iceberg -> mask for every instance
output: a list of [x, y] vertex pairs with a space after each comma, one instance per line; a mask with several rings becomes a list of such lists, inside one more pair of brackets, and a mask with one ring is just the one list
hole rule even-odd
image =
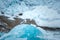
[[[27, 40], [25, 39], [30, 40], [38, 40], [36, 39], [40, 40], [44, 40], [44, 38], [43, 38], [46, 32], [44, 32], [46, 31], [41, 28], [36, 27], [35, 25], [27, 24], [20, 24], [22, 25], [18, 25], [13, 28], [10, 32], [4, 35], [0, 38], [2, 40], [15, 40], [22, 39], [23, 40], [23, 39]], [[38, 36], [39, 36], [39, 37], [38, 38]]]

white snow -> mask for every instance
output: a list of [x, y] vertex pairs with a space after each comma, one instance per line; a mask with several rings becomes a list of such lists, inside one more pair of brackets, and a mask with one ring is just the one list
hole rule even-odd
[[18, 15], [19, 18], [28, 19], [34, 19], [37, 24], [37, 25], [42, 26], [55, 27], [60, 27], [59, 23], [60, 25], [60, 16], [59, 18], [60, 14], [58, 14], [57, 10], [51, 9], [53, 8], [49, 8], [46, 6], [35, 6], [37, 7], [33, 10], [24, 12], [22, 16], [20, 16]]
[[[9, 0], [11, 1], [7, 0], [9, 1], [5, 0], [6, 1], [2, 0], [0, 2], [1, 6], [0, 7], [1, 10], [0, 11], [3, 11], [7, 17], [8, 14], [10, 20], [15, 20], [13, 18], [17, 16], [20, 18], [27, 19], [34, 19], [36, 21], [37, 25], [43, 26], [56, 27], [60, 27], [60, 24], [59, 26], [60, 22], [60, 11], [59, 13], [60, 9], [60, 4], [59, 6], [60, 1], [58, 0], [28, 0], [30, 1], [26, 0], [21, 0], [23, 1], [19, 0]], [[17, 14], [19, 14], [22, 13], [24, 15], [20, 16]], [[4, 2], [3, 3], [3, 1], [4, 1]]]

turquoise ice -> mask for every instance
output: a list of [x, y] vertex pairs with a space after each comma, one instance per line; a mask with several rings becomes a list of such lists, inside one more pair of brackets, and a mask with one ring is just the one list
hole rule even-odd
[[[19, 25], [12, 29], [9, 33], [4, 36], [1, 37], [1, 40], [19, 40], [17, 39], [21, 40], [21, 38], [25, 40], [25, 39], [28, 40], [44, 40], [43, 38], [39, 38], [44, 36], [43, 30], [44, 32], [44, 30], [40, 28], [39, 30], [36, 26], [27, 24], [22, 24], [20, 25]], [[39, 36], [39, 37], [38, 38], [38, 36]]]

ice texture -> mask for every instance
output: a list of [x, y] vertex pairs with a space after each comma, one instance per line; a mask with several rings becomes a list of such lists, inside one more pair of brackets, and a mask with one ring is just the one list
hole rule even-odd
[[[60, 0], [0, 0], [0, 11], [4, 12], [4, 15], [8, 16], [7, 15], [11, 18], [8, 18], [13, 20], [14, 17], [18, 16], [20, 18], [22, 16], [17, 15], [21, 13], [23, 14], [23, 18], [27, 19], [27, 15], [29, 19], [34, 19], [39, 26], [43, 26], [54, 27], [60, 27], [59, 23], [60, 25], [60, 15], [59, 17], [60, 13], [60, 7], [59, 3], [60, 5]], [[38, 18], [38, 16], [39, 16], [39, 17]]]
[[[38, 28], [34, 25], [24, 24], [20, 24], [22, 25], [18, 25], [13, 28], [10, 32], [4, 35], [0, 38], [0, 40], [16, 40], [20, 39], [24, 40], [22, 39], [33, 40], [38, 40], [36, 39], [40, 40], [44, 40], [45, 39], [41, 37], [44, 37], [45, 33], [46, 34], [45, 30], [41, 29], [43, 28]], [[39, 37], [38, 38], [38, 36], [39, 36]]]

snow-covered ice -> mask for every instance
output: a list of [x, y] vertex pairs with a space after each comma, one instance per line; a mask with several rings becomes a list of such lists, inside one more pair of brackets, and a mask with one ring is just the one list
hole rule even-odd
[[[17, 16], [20, 18], [27, 19], [34, 19], [36, 21], [37, 25], [43, 26], [56, 27], [60, 27], [60, 4], [59, 6], [60, 2], [59, 0], [28, 0], [30, 1], [26, 0], [0, 0], [0, 8], [1, 10], [0, 11], [2, 11], [6, 14], [3, 14], [7, 16], [7, 14], [10, 18], [8, 19], [13, 20], [15, 20], [13, 18]], [[22, 13], [24, 15], [20, 16], [17, 14], [19, 14]]]
[[22, 16], [20, 16], [18, 15], [19, 18], [26, 19], [31, 19], [36, 20], [34, 21], [38, 24], [36, 25], [42, 26], [55, 27], [60, 27], [60, 16], [59, 18], [60, 14], [58, 14], [57, 10], [51, 9], [53, 8], [48, 8], [48, 6], [35, 6], [37, 7], [33, 10], [24, 12]]

